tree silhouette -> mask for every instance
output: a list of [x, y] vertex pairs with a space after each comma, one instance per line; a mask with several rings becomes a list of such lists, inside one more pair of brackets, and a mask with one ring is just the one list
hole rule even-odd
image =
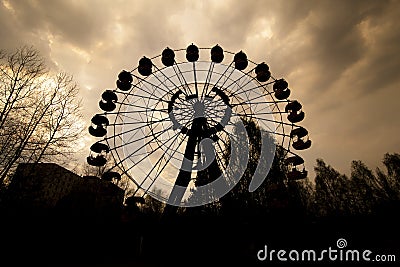
[[[260, 161], [261, 139], [273, 138], [261, 130], [254, 121], [243, 120], [249, 139], [249, 159], [245, 173], [232, 190], [215, 202], [199, 207], [185, 209], [186, 214], [207, 215], [216, 215], [241, 221], [267, 218], [271, 219], [286, 220], [290, 217], [300, 220], [312, 220], [316, 218], [325, 218], [347, 216], [373, 216], [384, 213], [389, 214], [399, 207], [400, 193], [400, 154], [385, 154], [383, 162], [386, 171], [377, 168], [375, 173], [366, 166], [362, 161], [354, 160], [351, 164], [351, 173], [349, 177], [340, 173], [321, 159], [317, 159], [315, 169], [316, 176], [313, 181], [309, 178], [299, 181], [287, 181], [285, 174], [286, 168], [282, 160], [286, 152], [278, 146], [276, 148], [274, 161], [263, 184], [255, 192], [249, 192], [249, 185], [257, 166], [261, 165], [261, 171], [267, 171], [262, 165], [264, 161]], [[234, 159], [230, 158], [230, 151], [229, 146], [222, 158], [235, 162], [239, 162], [240, 158]], [[206, 171], [200, 175], [207, 175]]]
[[400, 154], [395, 153], [393, 154], [386, 153], [384, 156], [383, 163], [386, 167], [387, 175], [381, 170], [377, 167], [377, 175], [381, 186], [387, 198], [395, 200], [400, 200]]
[[[242, 117], [242, 122], [245, 128], [248, 138], [239, 138], [234, 141], [239, 143], [238, 148], [248, 142], [249, 154], [247, 165], [244, 173], [239, 181], [227, 194], [223, 196], [217, 201], [198, 207], [185, 209], [186, 214], [207, 215], [222, 216], [228, 218], [235, 218], [235, 220], [250, 220], [256, 217], [261, 218], [270, 216], [287, 216], [289, 213], [289, 209], [301, 207], [295, 202], [302, 201], [306, 198], [303, 194], [310, 193], [306, 190], [302, 190], [303, 187], [295, 182], [290, 185], [286, 181], [285, 171], [286, 167], [283, 163], [283, 159], [286, 152], [283, 148], [276, 146], [275, 148], [267, 147], [262, 149], [275, 149], [275, 155], [270, 170], [268, 170], [269, 165], [265, 159], [260, 160], [262, 143], [276, 143], [271, 135], [260, 128], [254, 121]], [[230, 161], [235, 166], [243, 163], [242, 155], [238, 153], [236, 158], [231, 156], [231, 142], [229, 139], [223, 158], [226, 166]], [[268, 174], [263, 184], [254, 192], [249, 192], [249, 185], [256, 171], [260, 174]], [[234, 127], [234, 136], [245, 137], [240, 131], [239, 127]], [[289, 197], [289, 188], [292, 192], [296, 197]], [[202, 172], [201, 175], [209, 175], [212, 173]], [[228, 173], [227, 176], [233, 175], [232, 173]]]
[[79, 87], [73, 82], [72, 76], [63, 73], [53, 74], [46, 66], [44, 60], [34, 48], [25, 46], [14, 51], [0, 51], [0, 178], [0, 185], [8, 178], [18, 163], [32, 163], [44, 161], [56, 162], [71, 155], [75, 150], [75, 145], [82, 132], [83, 127], [80, 110], [81, 106], [78, 96]]
[[314, 205], [308, 209], [313, 209], [314, 215], [319, 216], [338, 216], [349, 215], [353, 216], [366, 215], [375, 215], [383, 212], [382, 207], [387, 205], [391, 206], [399, 202], [400, 196], [399, 192], [400, 168], [400, 155], [386, 153], [384, 157], [383, 163], [386, 169], [386, 173], [378, 168], [375, 173], [371, 170], [361, 161], [353, 160], [351, 166], [351, 173], [350, 177], [339, 173], [333, 168], [325, 163], [321, 158], [317, 160], [315, 183], [315, 191], [312, 197]]
[[326, 215], [349, 214], [352, 201], [348, 202], [351, 195], [349, 180], [346, 176], [339, 173], [332, 167], [328, 165], [321, 159], [317, 159], [317, 164], [315, 168], [316, 175], [315, 180], [315, 199], [316, 209], [318, 213], [324, 216]]

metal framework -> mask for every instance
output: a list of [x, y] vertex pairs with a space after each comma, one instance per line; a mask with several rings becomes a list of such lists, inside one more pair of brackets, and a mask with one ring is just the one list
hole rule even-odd
[[288, 83], [285, 79], [273, 77], [267, 64], [263, 62], [258, 64], [248, 59], [243, 50], [236, 53], [225, 51], [218, 45], [211, 48], [199, 48], [192, 43], [185, 49], [171, 49], [167, 47], [160, 55], [151, 58], [145, 57], [140, 59], [137, 67], [129, 71], [124, 70], [119, 73], [115, 88], [105, 90], [98, 105], [102, 111], [92, 118], [88, 133], [99, 139], [91, 147], [87, 162], [94, 166], [106, 166], [107, 170], [102, 178], [107, 180], [120, 179], [123, 174], [128, 176], [137, 186], [136, 195], [149, 194], [170, 202], [179, 203], [187, 192], [175, 191], [177, 185], [190, 189], [212, 182], [227, 168], [226, 157], [232, 142], [240, 142], [235, 137], [235, 126], [237, 122], [245, 120], [255, 122], [257, 126], [274, 139], [274, 143], [286, 152], [282, 162], [288, 166], [287, 180], [297, 180], [307, 178], [307, 172], [304, 168], [304, 161], [296, 152], [310, 147], [311, 143], [306, 129], [297, 124], [306, 117], [298, 100], [289, 100], [290, 91]]

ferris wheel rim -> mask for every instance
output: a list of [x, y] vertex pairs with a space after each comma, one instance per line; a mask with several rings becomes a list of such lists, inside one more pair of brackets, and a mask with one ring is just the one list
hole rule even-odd
[[[292, 122], [288, 123], [284, 123], [284, 118], [283, 111], [278, 103], [288, 103], [292, 102], [288, 99], [283, 100], [277, 99], [273, 96], [274, 92], [266, 89], [265, 84], [252, 77], [251, 76], [251, 81], [256, 82], [258, 86], [264, 90], [268, 96], [272, 99], [274, 108], [276, 107], [279, 120], [274, 123], [278, 123], [278, 127], [281, 127], [283, 132], [277, 134], [281, 134], [284, 137], [279, 145], [285, 152], [283, 158], [287, 157], [288, 154], [299, 156], [299, 155], [289, 148], [293, 138], [292, 134], [293, 130], [302, 126]], [[115, 87], [112, 91], [119, 95], [123, 95], [122, 101], [118, 101], [119, 103], [124, 103], [130, 96], [134, 96], [134, 90], [141, 90], [137, 85], [141, 82], [145, 82], [148, 77], [151, 77], [171, 67], [172, 66], [164, 66], [158, 69], [157, 65], [152, 63], [156, 70], [146, 77], [143, 78], [134, 73], [138, 71], [139, 66], [137, 66], [128, 72], [139, 82], [132, 84], [132, 88], [127, 91], [122, 91]], [[139, 183], [130, 175], [128, 170], [125, 168], [124, 164], [117, 164], [108, 170], [109, 171], [115, 168], [119, 169], [125, 174], [140, 188]], [[115, 135], [111, 136], [107, 136], [101, 141], [105, 141], [110, 146], [116, 145]], [[244, 72], [241, 70], [233, 69], [241, 72], [242, 76], [246, 76], [253, 72], [258, 65], [256, 62], [246, 59], [255, 66], [249, 70], [251, 71]], [[121, 157], [117, 152], [115, 153], [111, 153], [113, 160], [117, 162], [124, 162], [124, 156]], [[114, 113], [119, 114], [122, 110], [122, 105], [119, 104], [116, 112], [110, 112], [106, 111], [103, 113], [98, 114], [106, 116]], [[114, 133], [116, 130], [116, 125], [117, 115], [114, 121], [115, 122], [106, 127], [112, 127]], [[209, 61], [196, 61], [192, 62], [194, 67], [197, 63], [204, 62], [214, 65], [216, 63]], [[150, 58], [151, 61], [162, 57], [162, 53]], [[272, 80], [268, 84], [274, 84], [278, 80], [270, 74]], [[182, 52], [186, 49], [182, 48], [183, 49], [172, 49], [173, 53]], [[179, 64], [186, 64], [190, 62], [173, 62], [179, 69]], [[285, 138], [289, 138], [288, 146], [284, 147]], [[237, 55], [233, 52], [223, 50], [223, 52], [232, 55]], [[232, 65], [233, 61], [229, 65], [217, 63], [224, 66], [228, 69]], [[198, 50], [210, 50], [213, 48], [206, 48], [202, 47]], [[289, 126], [289, 132], [285, 132], [286, 130], [285, 126]], [[229, 95], [237, 98], [236, 94]], [[165, 96], [170, 92], [167, 90]], [[147, 112], [148, 106], [145, 110]], [[236, 104], [240, 106], [240, 103]], [[303, 145], [298, 147], [304, 147]], [[148, 118], [146, 115], [148, 123]]]

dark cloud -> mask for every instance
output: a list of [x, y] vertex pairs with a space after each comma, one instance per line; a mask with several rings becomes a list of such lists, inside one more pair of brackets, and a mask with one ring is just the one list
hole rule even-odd
[[56, 37], [60, 38], [62, 41], [71, 43], [85, 49], [90, 49], [91, 45], [100, 38], [106, 25], [108, 12], [99, 6], [96, 2], [84, 1], [57, 1], [46, 0], [42, 1], [10, 1], [11, 6], [15, 12], [15, 16], [24, 30], [36, 32], [38, 34], [45, 34], [47, 31]]
[[4, 49], [12, 48], [15, 44], [17, 39], [18, 39], [18, 31], [15, 31], [14, 22], [10, 17], [9, 15], [10, 11], [3, 5], [0, 5], [0, 21], [1, 25], [0, 30], [0, 36], [2, 37], [2, 41], [1, 48]]

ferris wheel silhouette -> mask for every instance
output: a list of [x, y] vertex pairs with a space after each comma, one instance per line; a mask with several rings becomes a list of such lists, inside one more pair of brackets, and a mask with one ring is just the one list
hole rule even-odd
[[[127, 175], [137, 187], [135, 194], [141, 196], [148, 194], [166, 203], [176, 206], [196, 206], [212, 202], [228, 192], [239, 180], [245, 171], [249, 152], [248, 135], [245, 124], [251, 121], [269, 137], [262, 145], [260, 160], [268, 161], [268, 168], [253, 177], [249, 190], [254, 191], [264, 181], [275, 154], [275, 148], [278, 147], [285, 152], [279, 160], [287, 167], [286, 180], [299, 180], [307, 177], [303, 158], [296, 152], [307, 149], [311, 146], [307, 129], [297, 124], [305, 118], [305, 114], [299, 101], [289, 99], [291, 90], [287, 81], [282, 78], [274, 78], [266, 62], [256, 63], [248, 59], [243, 50], [236, 53], [225, 51], [218, 45], [211, 48], [199, 48], [191, 43], [187, 48], [174, 50], [168, 47], [155, 57], [142, 57], [135, 68], [131, 70], [123, 70], [119, 73], [115, 88], [106, 90], [102, 93], [99, 105], [101, 112], [93, 116], [88, 132], [98, 139], [91, 147], [87, 162], [93, 166], [107, 166], [102, 178], [106, 180], [121, 179], [121, 175]], [[196, 193], [200, 198], [187, 197]], [[234, 156], [239, 160], [230, 160]]]

